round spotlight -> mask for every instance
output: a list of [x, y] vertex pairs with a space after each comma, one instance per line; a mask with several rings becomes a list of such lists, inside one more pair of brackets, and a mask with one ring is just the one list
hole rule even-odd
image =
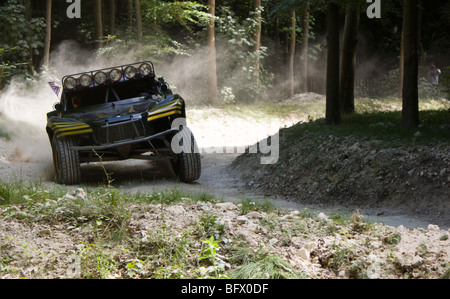
[[141, 64], [139, 68], [139, 71], [142, 76], [147, 76], [152, 73], [152, 66], [151, 68], [150, 64], [144, 63], [145, 64]]
[[122, 72], [118, 69], [114, 69], [110, 71], [109, 75], [110, 79], [114, 82], [118, 82], [121, 78], [122, 76]]
[[105, 83], [107, 79], [107, 75], [105, 73], [100, 71], [101, 72], [97, 72], [94, 76], [94, 80], [97, 84], [101, 85]]
[[70, 90], [74, 89], [77, 85], [77, 82], [75, 78], [71, 77], [67, 77], [64, 81], [64, 87], [69, 90]]
[[129, 66], [125, 68], [124, 72], [125, 76], [127, 79], [131, 79], [135, 77], [137, 72], [136, 68], [132, 66]]
[[81, 85], [84, 87], [89, 87], [91, 85], [92, 81], [92, 77], [89, 75], [85, 74], [81, 76], [80, 76], [79, 80]]

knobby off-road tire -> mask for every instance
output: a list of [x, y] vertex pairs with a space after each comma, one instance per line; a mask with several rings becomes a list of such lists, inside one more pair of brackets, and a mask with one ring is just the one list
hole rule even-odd
[[74, 140], [70, 137], [66, 137], [58, 139], [54, 136], [52, 140], [53, 159], [55, 170], [57, 183], [61, 184], [70, 185], [79, 184], [81, 180], [81, 169], [79, 155], [78, 151], [73, 151], [68, 148], [74, 145]]
[[190, 129], [185, 126], [184, 125], [178, 133], [180, 137], [179, 144], [182, 148], [182, 152], [177, 155], [177, 159], [172, 162], [172, 166], [174, 171], [176, 175], [179, 180], [186, 183], [190, 183], [195, 181], [200, 178], [201, 172], [201, 163], [200, 154], [193, 134]]

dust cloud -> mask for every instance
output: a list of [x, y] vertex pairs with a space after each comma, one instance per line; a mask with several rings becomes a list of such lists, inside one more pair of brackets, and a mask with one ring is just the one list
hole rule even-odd
[[[180, 93], [188, 104], [188, 110], [194, 105], [207, 104], [208, 59], [207, 48], [199, 46], [188, 55], [174, 55], [163, 60], [153, 59], [149, 57], [142, 58], [142, 53], [137, 47], [123, 48], [114, 48], [114, 53], [106, 48], [99, 51], [94, 51], [83, 48], [77, 41], [67, 39], [54, 48], [50, 55], [50, 67], [40, 71], [39, 75], [34, 79], [13, 78], [8, 85], [0, 93], [0, 126], [2, 131], [7, 133], [11, 136], [11, 140], [8, 144], [8, 151], [12, 161], [31, 162], [52, 162], [50, 144], [45, 129], [47, 119], [46, 114], [52, 110], [55, 103], [59, 102], [59, 98], [50, 87], [48, 82], [53, 82], [62, 87], [61, 78], [66, 75], [131, 63], [143, 60], [150, 60], [154, 62], [157, 76], [163, 76], [175, 93]], [[218, 74], [227, 73], [233, 73], [233, 69], [240, 66], [231, 66], [225, 61], [218, 60]], [[216, 120], [208, 125], [204, 130], [223, 127], [226, 117], [224, 119]], [[271, 124], [261, 124], [267, 130]], [[231, 142], [232, 145], [241, 146], [241, 143]], [[267, 134], [262, 135], [261, 138], [267, 138]], [[229, 79], [239, 81], [237, 77]], [[218, 48], [218, 52], [224, 51]], [[220, 142], [223, 144], [223, 137]]]
[[[52, 159], [50, 145], [45, 128], [47, 120], [46, 114], [52, 110], [55, 103], [59, 102], [59, 98], [50, 87], [48, 82], [53, 82], [62, 87], [61, 78], [66, 75], [109, 67], [116, 65], [122, 65], [148, 59], [140, 59], [139, 51], [137, 47], [115, 50], [115, 53], [97, 52], [84, 48], [75, 40], [66, 40], [57, 45], [50, 55], [49, 68], [41, 70], [38, 75], [33, 78], [12, 78], [8, 85], [0, 93], [0, 125], [1, 131], [7, 133], [10, 137], [11, 141], [0, 140], [2, 144], [2, 151], [8, 154], [2, 153], [2, 159], [6, 156], [10, 162], [38, 162], [51, 163]], [[198, 82], [198, 74], [205, 75], [199, 70], [206, 69], [204, 64], [198, 61], [205, 61], [204, 56], [201, 51], [192, 56], [175, 57], [170, 61], [155, 62], [157, 76], [164, 76], [168, 80], [175, 92], [183, 89], [183, 95], [191, 99], [196, 99], [203, 90], [190, 82]]]
[[54, 82], [60, 86], [62, 85], [60, 79], [67, 74], [85, 71], [87, 67], [99, 67], [106, 62], [96, 59], [90, 51], [84, 50], [74, 41], [64, 41], [50, 54], [50, 68], [42, 70], [34, 79], [12, 78], [10, 82], [0, 93], [0, 124], [1, 130], [9, 135], [11, 140], [3, 145], [8, 153], [9, 161], [16, 162], [36, 162], [51, 163], [52, 158], [50, 145], [45, 128], [47, 120], [46, 114], [52, 110], [55, 103], [59, 102], [59, 98], [50, 87], [48, 82]]
[[13, 79], [0, 95], [0, 122], [1, 130], [9, 135], [11, 139], [6, 145], [10, 158], [13, 162], [43, 162], [51, 160], [51, 154], [49, 150], [49, 144], [45, 129], [46, 119], [46, 113], [52, 110], [53, 104], [59, 100], [49, 87], [48, 83], [41, 79], [37, 82], [33, 82], [30, 87], [25, 82]]

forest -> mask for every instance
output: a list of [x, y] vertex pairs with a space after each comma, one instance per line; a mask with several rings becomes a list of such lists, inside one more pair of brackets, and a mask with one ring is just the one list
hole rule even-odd
[[[264, 279], [272, 295], [298, 291], [300, 281], [278, 285], [266, 279], [362, 279], [450, 279], [450, 1], [436, 0], [77, 0], [0, 0], [0, 278], [83, 278], [106, 279], [152, 278], [156, 287], [174, 295], [186, 293], [186, 282], [195, 289], [197, 282], [188, 279]], [[73, 133], [91, 133], [82, 122], [65, 127], [60, 101], [63, 76], [119, 66], [142, 65], [142, 61], [152, 61], [157, 77], [163, 76], [174, 95], [140, 96], [158, 101], [156, 112], [164, 120], [173, 120], [167, 109], [179, 112], [180, 99], [163, 102], [182, 95], [187, 108], [183, 111], [201, 150], [195, 161], [195, 181], [181, 181], [174, 170], [183, 168], [182, 156], [161, 156], [148, 138], [142, 161], [130, 154], [131, 146], [120, 143], [119, 157], [109, 146], [104, 152], [86, 149], [82, 167], [78, 150], [88, 146], [83, 136], [72, 139]], [[94, 96], [114, 109], [102, 128], [123, 119], [115, 102], [108, 103], [109, 88], [105, 97]], [[136, 104], [123, 110], [133, 121], [151, 123], [153, 118], [137, 116]], [[81, 179], [67, 183], [57, 179], [63, 168]], [[50, 133], [48, 121], [53, 118], [62, 137]], [[183, 279], [179, 283], [170, 281], [165, 289], [159, 278]], [[76, 138], [84, 142], [81, 147], [73, 146]], [[132, 84], [125, 89], [141, 93]], [[99, 110], [95, 110], [99, 118], [107, 117]], [[151, 71], [145, 79], [156, 79]], [[397, 290], [404, 297], [404, 287]]]
[[[307, 0], [198, 1], [130, 0], [125, 1], [103, 0], [54, 1], [5, 0], [0, 7], [0, 86], [4, 87], [13, 77], [34, 78], [44, 70], [51, 73], [57, 67], [51, 53], [66, 51], [64, 59], [70, 65], [82, 64], [89, 60], [128, 62], [134, 60], [152, 60], [163, 70], [170, 65], [177, 65], [176, 75], [170, 78], [175, 87], [189, 95], [193, 102], [214, 105], [230, 102], [252, 103], [262, 101], [280, 101], [302, 92], [315, 92], [327, 95], [326, 123], [340, 123], [340, 114], [354, 112], [354, 97], [372, 97], [393, 96], [402, 99], [402, 123], [407, 126], [418, 126], [418, 97], [442, 96], [447, 92], [449, 83], [450, 5], [447, 1], [399, 0], [364, 1], [360, 0], [311, 1]], [[439, 83], [434, 83], [430, 78], [431, 64], [441, 71]], [[70, 69], [57, 71], [67, 74]]]

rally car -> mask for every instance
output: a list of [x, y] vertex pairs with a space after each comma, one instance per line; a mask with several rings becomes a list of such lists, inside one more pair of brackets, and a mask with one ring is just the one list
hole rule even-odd
[[62, 78], [62, 89], [60, 102], [54, 105], [54, 111], [47, 113], [47, 124], [46, 128], [53, 153], [53, 159], [57, 182], [66, 185], [78, 184], [82, 181], [80, 164], [98, 161], [115, 161], [129, 159], [160, 160], [169, 160], [178, 179], [187, 183], [195, 181], [200, 177], [201, 171], [200, 155], [193, 134], [186, 125], [186, 112], [184, 99], [179, 94], [173, 94], [163, 77], [157, 78], [153, 63], [149, 61], [140, 62], [70, 75]]

